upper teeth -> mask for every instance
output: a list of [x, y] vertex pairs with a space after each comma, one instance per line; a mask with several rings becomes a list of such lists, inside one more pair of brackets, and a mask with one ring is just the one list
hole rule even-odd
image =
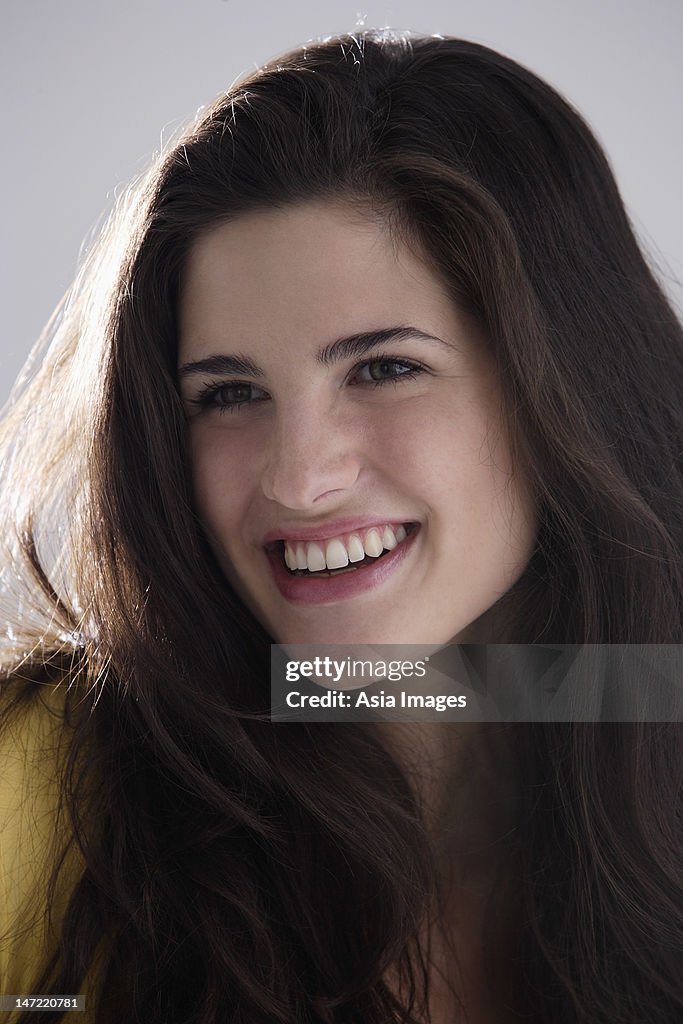
[[385, 525], [360, 532], [356, 532], [318, 542], [297, 542], [285, 540], [285, 563], [290, 570], [302, 570], [307, 569], [311, 572], [342, 568], [352, 563], [361, 561], [365, 556], [378, 557], [385, 550], [391, 550], [407, 537], [407, 532], [403, 524], [396, 527]]

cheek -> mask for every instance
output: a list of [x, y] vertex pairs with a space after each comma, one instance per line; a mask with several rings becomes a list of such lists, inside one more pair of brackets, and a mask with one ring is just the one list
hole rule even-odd
[[250, 484], [249, 479], [249, 468], [253, 463], [242, 445], [238, 448], [234, 438], [230, 438], [227, 432], [197, 431], [190, 441], [190, 454], [195, 507], [208, 533], [212, 546], [219, 544], [221, 548], [226, 549], [237, 528], [245, 519]]
[[410, 481], [425, 504], [434, 528], [433, 540], [446, 549], [459, 552], [459, 557], [473, 556], [481, 569], [507, 571], [506, 567], [528, 562], [536, 534], [534, 504], [527, 482], [519, 473], [514, 475], [509, 447], [498, 416], [476, 395], [476, 400], [461, 403], [460, 408], [452, 401], [437, 403], [414, 417], [404, 416], [401, 425], [402, 451], [399, 465], [402, 479]]
[[397, 404], [391, 415], [382, 417], [372, 433], [372, 449], [381, 455], [384, 467], [402, 479], [415, 482], [426, 504], [434, 506], [433, 511], [444, 514], [450, 506], [454, 518], [457, 511], [488, 500], [495, 485], [495, 476], [492, 472], [487, 450], [487, 421], [476, 406], [462, 399], [458, 404], [448, 393], [435, 399], [430, 395], [428, 400]]
[[518, 472], [514, 472], [509, 447], [506, 441], [495, 428], [487, 431], [476, 451], [470, 449], [466, 469], [461, 478], [462, 485], [461, 492], [457, 497], [462, 515], [462, 538], [467, 550], [469, 569], [478, 586], [492, 598], [501, 596], [519, 577], [531, 558], [536, 536], [536, 519], [533, 500], [526, 478]]

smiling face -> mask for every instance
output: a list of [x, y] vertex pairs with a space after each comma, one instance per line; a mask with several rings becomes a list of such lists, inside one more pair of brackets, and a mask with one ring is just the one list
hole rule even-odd
[[206, 232], [192, 247], [185, 270], [179, 308], [179, 383], [188, 419], [195, 501], [217, 559], [243, 601], [279, 643], [437, 643], [471, 638], [466, 629], [493, 605], [519, 577], [531, 557], [536, 527], [525, 481], [512, 471], [493, 361], [477, 328], [455, 308], [439, 277], [406, 247], [395, 245], [384, 228], [337, 203], [311, 202], [290, 208], [251, 213]]

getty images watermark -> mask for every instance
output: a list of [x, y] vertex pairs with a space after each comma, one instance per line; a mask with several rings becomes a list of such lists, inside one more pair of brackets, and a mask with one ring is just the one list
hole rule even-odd
[[271, 716], [273, 721], [366, 721], [371, 720], [509, 722], [554, 721], [593, 722], [683, 721], [683, 645], [355, 645], [271, 645]]
[[[426, 681], [428, 674], [429, 655], [414, 661], [408, 658], [385, 660], [347, 656], [339, 660], [329, 655], [315, 655], [309, 660], [286, 660], [285, 665], [285, 681], [289, 684], [310, 680], [325, 687], [325, 692], [304, 692], [300, 689], [288, 689], [283, 696], [288, 709], [315, 708], [349, 710], [382, 709], [407, 709], [418, 710], [433, 709], [440, 712], [449, 709], [467, 708], [467, 694], [415, 692], [402, 687], [393, 691], [371, 689], [371, 684], [379, 680], [389, 683]], [[328, 688], [343, 685], [344, 689]]]

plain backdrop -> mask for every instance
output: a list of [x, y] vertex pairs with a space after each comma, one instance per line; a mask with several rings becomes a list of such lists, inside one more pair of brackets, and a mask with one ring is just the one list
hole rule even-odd
[[469, 0], [398, 0], [389, 3], [366, 0], [148, 0], [3, 0], [0, 23], [0, 101], [2, 105], [1, 219], [2, 227], [0, 374], [0, 404], [5, 401], [13, 381], [46, 320], [75, 273], [81, 245], [128, 179], [140, 172], [166, 138], [238, 77], [287, 49], [317, 37], [377, 26], [458, 36], [488, 45], [529, 67], [565, 95], [587, 119], [608, 154], [634, 227], [657, 275], [680, 313], [683, 309], [682, 185], [683, 5], [680, 0]]

